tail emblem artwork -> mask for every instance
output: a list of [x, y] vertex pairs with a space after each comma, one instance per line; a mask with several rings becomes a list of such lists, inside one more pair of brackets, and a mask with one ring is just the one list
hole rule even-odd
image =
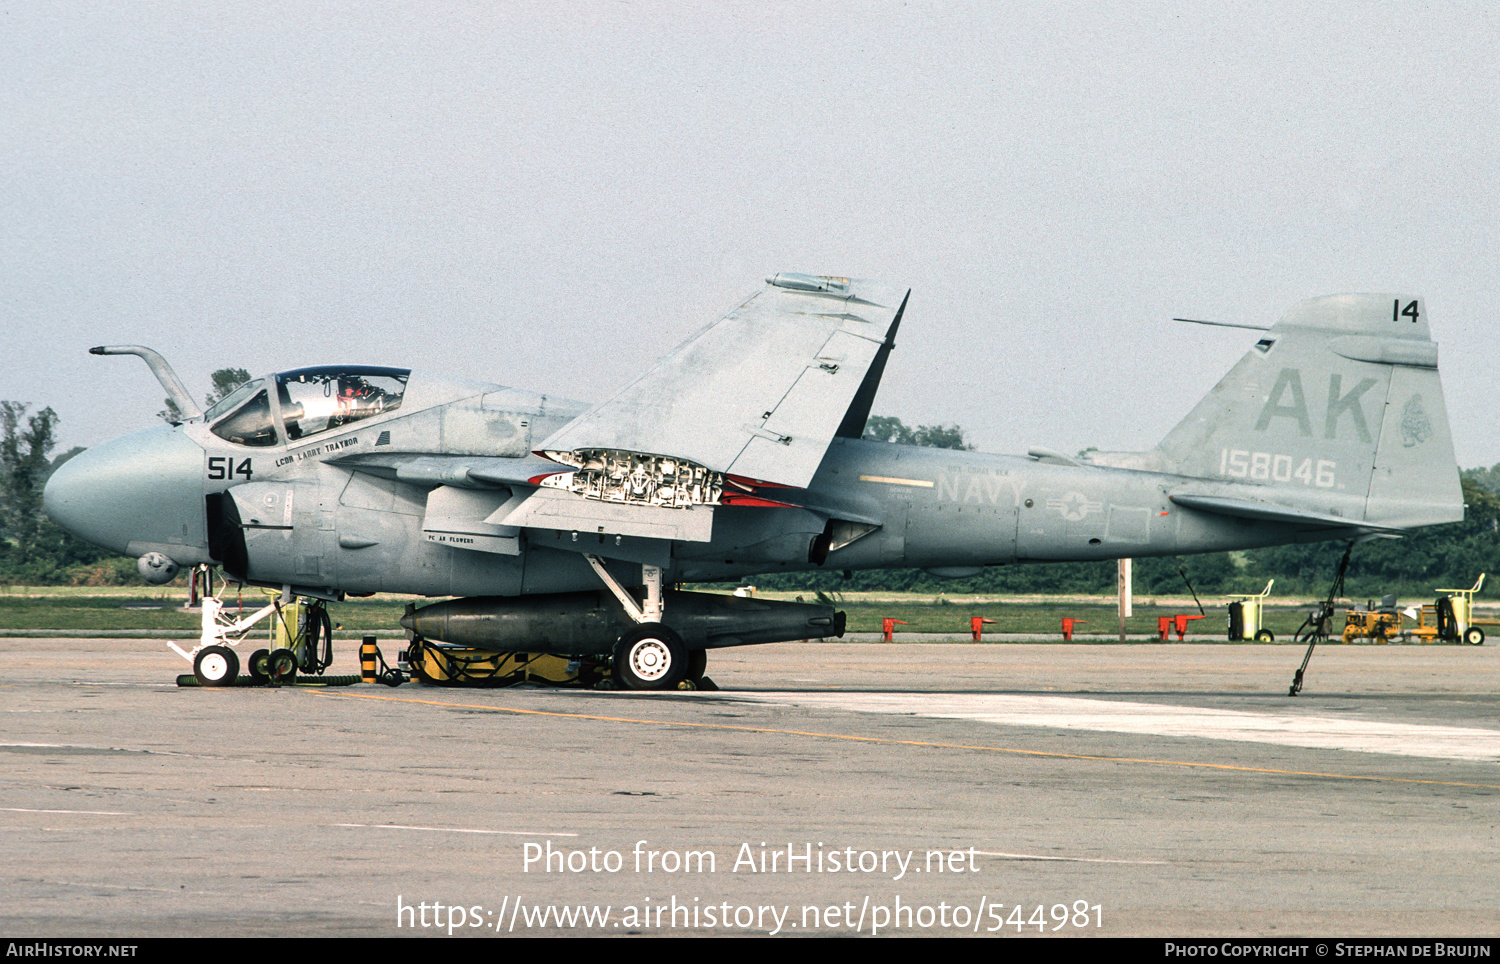
[[[1244, 356], [1153, 450], [1069, 457], [1044, 448], [1011, 456], [870, 442], [861, 439], [908, 302], [906, 288], [842, 277], [781, 273], [611, 396], [590, 405], [427, 372], [354, 365], [300, 369], [253, 378], [203, 413], [159, 354], [136, 345], [93, 349], [145, 358], [184, 418], [93, 448], [64, 464], [48, 481], [44, 502], [56, 523], [87, 540], [141, 558], [141, 572], [169, 580], [179, 567], [212, 567], [235, 583], [276, 589], [286, 604], [384, 592], [452, 598], [408, 611], [402, 625], [432, 645], [563, 656], [612, 666], [619, 682], [641, 689], [671, 688], [702, 675], [707, 649], [843, 635], [844, 617], [828, 606], [679, 591], [675, 586], [769, 572], [909, 567], [955, 573], [1017, 563], [1131, 558], [1385, 536], [1462, 519], [1462, 496], [1424, 302], [1407, 294], [1339, 295], [1302, 301], [1271, 326], [1232, 325], [1260, 333]], [[239, 665], [227, 634], [206, 632], [195, 658], [211, 684], [233, 679]]]
[[1421, 444], [1432, 434], [1433, 426], [1421, 405], [1421, 395], [1413, 394], [1403, 408], [1401, 426], [1403, 437], [1403, 445], [1409, 448]]

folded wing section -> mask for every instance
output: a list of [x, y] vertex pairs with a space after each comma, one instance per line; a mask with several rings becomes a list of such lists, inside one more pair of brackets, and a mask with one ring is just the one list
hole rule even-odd
[[[721, 479], [701, 479], [698, 469], [761, 484], [802, 488], [810, 482], [881, 349], [897, 326], [907, 290], [866, 281], [783, 273], [768, 278], [766, 286], [716, 322], [703, 329], [642, 376], [553, 435], [538, 448], [541, 454], [585, 472], [610, 472], [609, 465], [631, 464], [659, 477], [661, 470], [649, 458], [671, 460], [670, 473], [694, 477], [699, 504], [718, 502], [726, 487]], [[569, 487], [582, 496], [608, 485], [608, 480], [586, 478]]]

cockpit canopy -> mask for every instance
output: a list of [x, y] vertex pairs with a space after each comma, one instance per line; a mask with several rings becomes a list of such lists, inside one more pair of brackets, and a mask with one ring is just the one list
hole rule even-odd
[[203, 416], [214, 434], [234, 444], [259, 447], [277, 446], [284, 437], [289, 444], [330, 431], [400, 408], [411, 370], [366, 366], [324, 366], [289, 371], [247, 382], [213, 405]]

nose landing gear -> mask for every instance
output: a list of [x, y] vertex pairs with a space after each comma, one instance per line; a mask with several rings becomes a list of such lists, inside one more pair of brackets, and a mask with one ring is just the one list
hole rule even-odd
[[[167, 645], [194, 666], [193, 676], [179, 678], [206, 687], [236, 686], [241, 661], [233, 648], [244, 639], [253, 626], [272, 616], [271, 648], [255, 650], [246, 663], [252, 683], [258, 685], [295, 683], [299, 672], [321, 676], [332, 661], [331, 623], [324, 599], [295, 596], [289, 586], [264, 606], [246, 616], [231, 619], [222, 596], [229, 583], [223, 581], [217, 595], [212, 590], [212, 569], [200, 565], [193, 575], [193, 596], [201, 604], [201, 630], [198, 645], [189, 650], [169, 641]], [[200, 577], [204, 591], [200, 599], [197, 594]]]

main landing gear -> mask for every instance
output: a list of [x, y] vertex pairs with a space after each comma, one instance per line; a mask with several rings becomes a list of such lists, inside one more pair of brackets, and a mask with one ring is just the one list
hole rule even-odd
[[713, 684], [704, 677], [707, 653], [703, 650], [689, 651], [678, 633], [662, 622], [662, 569], [654, 566], [641, 566], [646, 595], [644, 602], [638, 602], [607, 570], [599, 557], [585, 554], [585, 558], [600, 578], [621, 603], [626, 612], [637, 625], [623, 634], [616, 643], [612, 654], [616, 680], [627, 688], [637, 690], [671, 690], [681, 688], [710, 688]]
[[614, 651], [614, 666], [617, 679], [630, 689], [674, 689], [688, 676], [688, 653], [679, 635], [669, 627], [658, 623], [643, 623], [624, 634], [616, 644]]

